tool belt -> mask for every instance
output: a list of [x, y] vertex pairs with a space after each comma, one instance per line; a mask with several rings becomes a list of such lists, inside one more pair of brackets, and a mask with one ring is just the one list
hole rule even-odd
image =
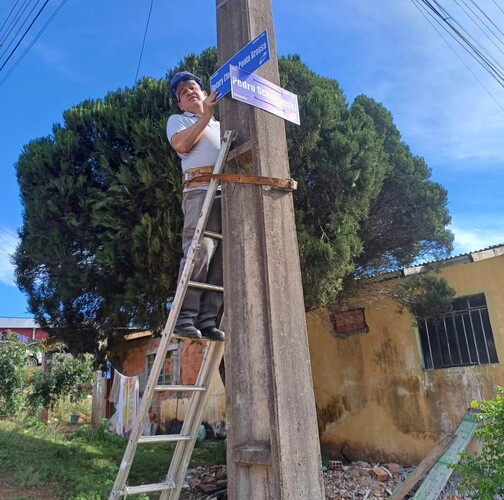
[[204, 184], [208, 184], [210, 180], [202, 180], [200, 177], [204, 174], [212, 174], [214, 167], [212, 166], [201, 166], [203, 167], [192, 168], [185, 170], [182, 175], [182, 184], [186, 187], [193, 187], [197, 185]]
[[274, 187], [290, 191], [297, 189], [297, 181], [290, 178], [284, 179], [272, 177], [246, 175], [242, 174], [228, 174], [224, 173], [218, 174], [212, 174], [214, 166], [205, 166], [189, 169], [183, 172], [182, 181], [184, 187], [192, 187], [199, 185], [208, 184], [212, 179], [216, 179], [222, 182], [259, 185]]

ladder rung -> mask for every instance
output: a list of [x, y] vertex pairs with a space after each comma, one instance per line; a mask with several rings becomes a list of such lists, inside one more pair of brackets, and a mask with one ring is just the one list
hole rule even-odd
[[213, 291], [224, 292], [224, 288], [222, 286], [212, 285], [210, 284], [191, 281], [188, 281], [188, 286], [201, 289]]
[[170, 434], [168, 435], [141, 436], [138, 441], [140, 443], [158, 443], [169, 442], [190, 441], [192, 437], [188, 435], [174, 434]]
[[206, 391], [207, 389], [206, 387], [193, 385], [159, 385], [154, 389], [157, 391], [163, 391], [186, 392], [191, 392]]
[[170, 490], [175, 488], [175, 483], [170, 480], [165, 481], [167, 482], [149, 484], [137, 486], [126, 486], [126, 492], [129, 496], [129, 494], [136, 494], [153, 492]]
[[203, 234], [206, 236], [210, 237], [210, 238], [222, 240], [223, 238], [222, 234], [211, 231], [205, 230]]

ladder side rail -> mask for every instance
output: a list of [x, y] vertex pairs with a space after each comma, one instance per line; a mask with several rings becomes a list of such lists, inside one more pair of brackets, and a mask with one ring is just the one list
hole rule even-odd
[[144, 392], [133, 428], [109, 500], [116, 500], [123, 494], [129, 472], [131, 468], [136, 450], [143, 428], [143, 423], [147, 415], [153, 397], [176, 322], [189, 284], [189, 280], [196, 262], [204, 227], [207, 221], [211, 204], [217, 188], [217, 181], [212, 181], [205, 198], [201, 214], [198, 220], [197, 226], [177, 288], [167, 321], [163, 330], [155, 359]]
[[[187, 413], [182, 426], [181, 434], [186, 434], [191, 436], [191, 440], [177, 443], [167, 476], [167, 480], [173, 480], [175, 484], [175, 488], [169, 491], [165, 491], [160, 495], [160, 500], [178, 500], [188, 466], [190, 461], [197, 437], [198, 431], [201, 424], [204, 408], [209, 392], [207, 391], [194, 393], [191, 398]], [[219, 364], [223, 356], [225, 346], [223, 342], [211, 342], [209, 346], [209, 351], [202, 364], [198, 378], [197, 385], [204, 386], [208, 389], [210, 385], [213, 374], [218, 370]]]
[[[187, 289], [189, 280], [196, 262], [197, 254], [210, 211], [218, 186], [218, 181], [214, 179], [210, 181], [208, 189], [182, 274], [179, 281], [168, 319], [163, 330], [159, 346], [141, 402], [133, 428], [110, 495], [108, 500], [116, 500], [123, 495], [129, 473], [143, 427], [144, 420], [147, 416], [168, 347]], [[222, 170], [227, 158], [234, 133], [226, 130], [214, 170], [216, 174]]]

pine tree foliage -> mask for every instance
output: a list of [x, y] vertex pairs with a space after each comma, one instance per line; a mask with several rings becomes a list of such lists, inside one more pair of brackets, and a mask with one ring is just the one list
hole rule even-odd
[[[131, 326], [155, 329], [162, 327], [167, 315], [167, 303], [176, 286], [181, 244], [181, 193], [179, 161], [165, 138], [166, 117], [178, 111], [170, 99], [167, 81], [174, 72], [184, 68], [201, 76], [206, 84], [217, 66], [216, 49], [208, 49], [200, 55], [189, 55], [161, 81], [146, 78], [134, 87], [109, 93], [102, 99], [88, 100], [64, 112], [62, 124], [55, 125], [50, 136], [34, 140], [25, 147], [16, 166], [24, 211], [20, 246], [15, 257], [17, 283], [28, 295], [30, 309], [41, 323], [67, 340], [74, 351], [94, 350], [103, 338], [112, 343], [120, 328]], [[336, 299], [356, 277], [406, 265], [417, 259], [450, 252], [452, 235], [445, 229], [449, 221], [446, 190], [430, 180], [430, 172], [422, 159], [413, 156], [401, 139], [388, 110], [371, 99], [361, 95], [349, 106], [337, 82], [314, 74], [295, 56], [280, 59], [281, 85], [298, 95], [302, 126], [286, 124], [291, 174], [300, 184], [294, 196], [305, 300], [309, 309]]]
[[450, 221], [447, 209], [447, 192], [442, 186], [430, 180], [430, 171], [423, 160], [412, 155], [408, 147], [404, 144], [390, 114], [385, 108], [368, 97], [360, 96], [349, 107], [336, 81], [316, 75], [303, 65], [297, 56], [280, 59], [281, 84], [298, 95], [301, 117], [301, 128], [288, 123], [287, 130], [290, 164], [293, 177], [299, 180], [299, 189], [294, 193], [299, 246], [302, 266], [305, 301], [309, 308], [324, 304], [350, 289], [355, 293], [356, 278], [406, 266], [418, 259], [437, 259], [447, 256], [451, 250], [453, 236], [446, 228]]
[[166, 315], [166, 302], [170, 292], [175, 288], [180, 255], [181, 201], [180, 173], [174, 155], [165, 140], [166, 116], [173, 111], [166, 82], [146, 79], [134, 88], [110, 93], [102, 100], [84, 102], [64, 113], [64, 124], [54, 126], [52, 137], [35, 140], [26, 146], [16, 167], [24, 210], [24, 222], [21, 234], [21, 243], [16, 256], [18, 285], [28, 293], [30, 309], [44, 325], [68, 334], [76, 350], [89, 350], [114, 327], [159, 325]]

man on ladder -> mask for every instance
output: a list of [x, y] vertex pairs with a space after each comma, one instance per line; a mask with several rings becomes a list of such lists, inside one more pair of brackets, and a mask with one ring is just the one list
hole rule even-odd
[[[170, 83], [170, 94], [184, 113], [170, 116], [167, 125], [167, 136], [171, 145], [181, 159], [184, 189], [182, 203], [184, 222], [182, 241], [184, 255], [179, 269], [182, 273], [208, 187], [208, 182], [202, 182], [197, 179], [198, 174], [207, 174], [212, 172], [218, 156], [221, 143], [219, 122], [213, 117], [213, 110], [216, 104], [217, 92], [208, 95], [201, 80], [191, 73], [184, 71], [175, 74]], [[211, 340], [223, 341], [226, 335], [218, 327], [218, 318], [223, 302], [222, 292], [189, 288], [184, 298], [174, 331], [179, 336], [199, 340], [202, 336]], [[222, 286], [222, 249], [218, 239], [205, 236], [202, 240], [198, 256], [191, 279], [194, 281]], [[221, 197], [219, 192], [215, 197], [207, 224], [207, 231], [220, 234], [222, 230], [221, 213]]]

